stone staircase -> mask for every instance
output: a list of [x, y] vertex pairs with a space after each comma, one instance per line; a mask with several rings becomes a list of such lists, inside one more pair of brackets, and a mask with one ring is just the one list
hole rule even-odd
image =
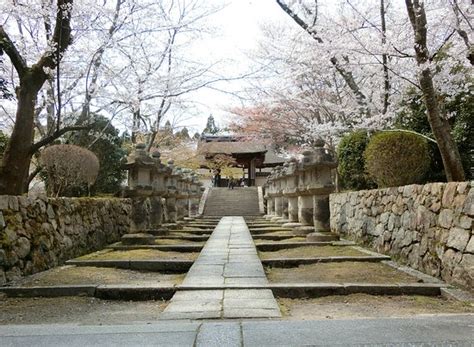
[[234, 189], [222, 188], [211, 188], [208, 195], [205, 206], [203, 216], [255, 216], [260, 215], [259, 211], [258, 196], [258, 191], [256, 187], [239, 187]]

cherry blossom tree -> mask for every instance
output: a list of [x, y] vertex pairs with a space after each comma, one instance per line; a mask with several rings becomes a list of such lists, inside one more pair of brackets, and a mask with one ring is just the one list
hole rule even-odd
[[[414, 32], [404, 2], [394, 0], [364, 1], [342, 0], [337, 1], [315, 0], [296, 0], [292, 1], [276, 0], [276, 4], [291, 18], [292, 26], [268, 26], [265, 32], [267, 37], [256, 54], [256, 59], [264, 68], [264, 73], [250, 88], [250, 102], [234, 111], [237, 115], [235, 123], [241, 130], [271, 136], [274, 140], [284, 143], [283, 139], [311, 145], [315, 137], [323, 137], [330, 146], [335, 144], [343, 133], [357, 129], [364, 129], [368, 131], [390, 129], [399, 111], [401, 102], [406, 91], [414, 88], [423, 92], [423, 85], [417, 77], [421, 67], [413, 43]], [[446, 2], [425, 2], [427, 22], [426, 44], [429, 52], [426, 63], [431, 69], [433, 81], [438, 98], [454, 98], [458, 91], [468, 92], [473, 83], [469, 77], [471, 44], [468, 1], [453, 1]], [[440, 106], [444, 134], [442, 138], [433, 135], [441, 151], [456, 153], [456, 144], [448, 140], [451, 136], [448, 121], [449, 115], [443, 114]], [[452, 155], [453, 161], [444, 164], [446, 172], [453, 170], [459, 172], [459, 159]], [[272, 78], [262, 82], [264, 74]], [[462, 178], [455, 178], [447, 174], [449, 180]], [[276, 124], [275, 129], [271, 129], [271, 124]]]

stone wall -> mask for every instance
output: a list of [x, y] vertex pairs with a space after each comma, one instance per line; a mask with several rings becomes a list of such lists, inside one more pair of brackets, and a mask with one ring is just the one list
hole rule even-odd
[[108, 244], [118, 241], [122, 235], [129, 231], [130, 225], [131, 203], [130, 199], [66, 198], [38, 198], [34, 199], [21, 196], [0, 196], [0, 285], [24, 275], [35, 273], [63, 263], [67, 260], [102, 248]]
[[447, 282], [474, 289], [474, 243], [473, 228], [474, 206], [474, 182], [453, 182], [451, 183], [435, 183], [423, 185], [412, 185], [401, 187], [334, 194], [330, 195], [331, 230], [351, 239], [370, 245], [377, 251], [390, 255], [414, 268], [433, 276], [441, 278]]

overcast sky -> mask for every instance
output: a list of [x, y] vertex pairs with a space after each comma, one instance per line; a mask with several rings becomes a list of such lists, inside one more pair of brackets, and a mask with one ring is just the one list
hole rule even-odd
[[[215, 34], [210, 38], [199, 42], [196, 48], [196, 54], [207, 55], [211, 54], [213, 59], [227, 60], [224, 73], [236, 76], [247, 72], [253, 67], [249, 55], [256, 47], [261, 35], [260, 24], [272, 22], [282, 22], [291, 24], [291, 20], [278, 6], [274, 0], [226, 0], [227, 6], [222, 10], [209, 18], [209, 25], [215, 28]], [[223, 109], [232, 105], [237, 106], [239, 103], [239, 99], [215, 90], [205, 89], [190, 95], [191, 98], [199, 101], [199, 115], [194, 117], [190, 120], [189, 125], [200, 131], [204, 128], [208, 116], [212, 114], [220, 125], [224, 125], [229, 118]], [[216, 86], [221, 90], [233, 91], [241, 89], [243, 85], [242, 81], [220, 83]], [[222, 4], [222, 0], [213, 0], [218, 4]]]

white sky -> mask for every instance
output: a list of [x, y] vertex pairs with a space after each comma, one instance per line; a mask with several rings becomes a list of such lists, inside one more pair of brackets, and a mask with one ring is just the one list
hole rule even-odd
[[[227, 75], [236, 76], [247, 73], [251, 67], [251, 60], [248, 55], [256, 47], [261, 35], [260, 24], [272, 22], [283, 22], [291, 24], [291, 20], [279, 7], [274, 0], [226, 0], [227, 5], [223, 10], [208, 18], [209, 26], [215, 29], [213, 37], [196, 43], [196, 55], [211, 55], [213, 59], [224, 60], [225, 71], [221, 72]], [[199, 115], [194, 117], [184, 125], [192, 127], [200, 131], [204, 128], [208, 116], [212, 114], [220, 126], [225, 125], [229, 117], [223, 109], [227, 107], [239, 105], [239, 99], [233, 96], [206, 88], [192, 94], [188, 97], [199, 102]], [[234, 81], [232, 82], [223, 82], [216, 85], [220, 90], [233, 91], [241, 89], [244, 83], [243, 81]], [[219, 5], [224, 0], [211, 0]]]

